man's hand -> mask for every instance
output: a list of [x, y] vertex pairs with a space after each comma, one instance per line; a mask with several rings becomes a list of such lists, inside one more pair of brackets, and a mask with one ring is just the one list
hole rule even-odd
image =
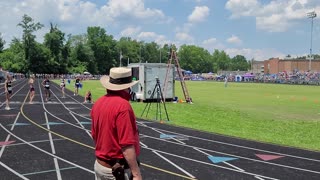
[[141, 177], [140, 169], [138, 165], [136, 156], [135, 149], [133, 145], [131, 145], [129, 146], [123, 147], [122, 150], [124, 156], [129, 166], [133, 176], [133, 180], [142, 180], [142, 175]]

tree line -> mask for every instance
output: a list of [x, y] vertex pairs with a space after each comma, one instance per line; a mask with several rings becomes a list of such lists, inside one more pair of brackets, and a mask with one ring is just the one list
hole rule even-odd
[[217, 72], [218, 70], [245, 71], [249, 69], [251, 64], [244, 56], [240, 55], [231, 58], [226, 52], [217, 50], [211, 53], [204, 48], [193, 45], [183, 45], [178, 49], [173, 45], [168, 44], [160, 45], [154, 42], [150, 42], [138, 41], [129, 37], [122, 37], [116, 41], [113, 36], [108, 34], [104, 28], [98, 27], [88, 27], [85, 34], [76, 35], [66, 34], [59, 29], [57, 25], [50, 23], [50, 29], [44, 36], [44, 42], [39, 44], [36, 40], [35, 32], [44, 27], [43, 23], [35, 22], [29, 15], [24, 15], [21, 21], [17, 26], [21, 28], [23, 33], [21, 38], [14, 37], [9, 44], [8, 48], [4, 49], [5, 41], [0, 37], [0, 66], [4, 69], [14, 72], [27, 73], [43, 73], [52, 74], [82, 73], [88, 71], [93, 74], [106, 74], [110, 68], [117, 66], [127, 66], [128, 62], [133, 63], [160, 63], [167, 63], [170, 53], [170, 48], [177, 50], [180, 64], [182, 69], [190, 70], [195, 73], [208, 72]]

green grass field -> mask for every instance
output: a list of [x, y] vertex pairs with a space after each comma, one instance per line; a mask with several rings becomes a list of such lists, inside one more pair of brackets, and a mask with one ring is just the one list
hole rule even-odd
[[[193, 100], [193, 104], [181, 103], [166, 103], [167, 110], [170, 120], [169, 124], [191, 128], [209, 132], [238, 137], [253, 140], [320, 151], [320, 100], [319, 93], [320, 87], [316, 86], [287, 85], [275, 84], [229, 83], [225, 89], [223, 82], [197, 81], [188, 81], [186, 82], [189, 93]], [[83, 87], [78, 93], [84, 95], [85, 91], [90, 89], [95, 100], [105, 94], [105, 90], [97, 80], [83, 81]], [[133, 102], [132, 105], [137, 117], [141, 117], [141, 114], [147, 103]], [[156, 104], [152, 104], [148, 117], [143, 117], [151, 120], [155, 120], [156, 114], [155, 115]], [[181, 84], [176, 80], [176, 96], [183, 99]], [[66, 87], [73, 89], [73, 82]], [[162, 108], [162, 120], [166, 117]]]

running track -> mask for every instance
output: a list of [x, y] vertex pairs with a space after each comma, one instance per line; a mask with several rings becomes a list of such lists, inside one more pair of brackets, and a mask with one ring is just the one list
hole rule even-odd
[[[94, 153], [94, 146], [90, 134], [91, 121], [89, 116], [92, 104], [82, 104], [83, 97], [73, 95], [72, 91], [67, 91], [67, 97], [62, 99], [58, 85], [51, 84], [52, 100], [44, 103], [43, 90], [40, 86], [40, 80], [35, 80], [36, 93], [33, 105], [28, 103], [28, 86], [26, 80], [21, 80], [14, 83], [13, 88], [13, 94], [10, 105], [11, 111], [5, 111], [4, 85], [0, 85], [0, 179], [61, 179], [94, 179], [93, 165], [95, 160]], [[145, 180], [151, 180], [200, 179], [204, 180], [219, 179], [240, 179], [271, 180], [282, 179], [299, 180], [303, 179], [312, 180], [320, 179], [320, 152], [315, 152], [255, 142], [171, 126], [152, 121], [138, 120], [141, 144], [141, 170]]]

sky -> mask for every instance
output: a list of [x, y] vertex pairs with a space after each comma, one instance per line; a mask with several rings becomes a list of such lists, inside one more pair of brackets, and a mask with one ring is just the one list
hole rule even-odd
[[232, 57], [236, 55], [243, 55], [249, 60], [253, 59], [261, 61], [274, 57], [283, 58], [288, 55], [295, 57], [309, 54], [312, 44], [312, 52], [320, 55], [320, 17], [308, 18], [306, 13], [314, 11], [320, 16], [320, 0], [9, 0], [0, 0], [0, 32], [8, 47], [13, 37], [22, 38], [22, 29], [16, 25], [21, 21], [24, 13], [33, 18], [35, 22], [39, 22], [45, 26], [35, 34], [38, 42], [43, 42], [43, 35], [49, 31], [50, 23], [56, 24], [65, 34], [85, 34], [88, 26], [99, 26], [103, 28], [118, 41], [122, 37], [130, 37], [139, 41], [151, 42], [153, 41], [161, 45], [166, 44], [174, 44], [178, 47], [184, 44], [202, 47], [212, 53], [214, 49], [223, 50]]

